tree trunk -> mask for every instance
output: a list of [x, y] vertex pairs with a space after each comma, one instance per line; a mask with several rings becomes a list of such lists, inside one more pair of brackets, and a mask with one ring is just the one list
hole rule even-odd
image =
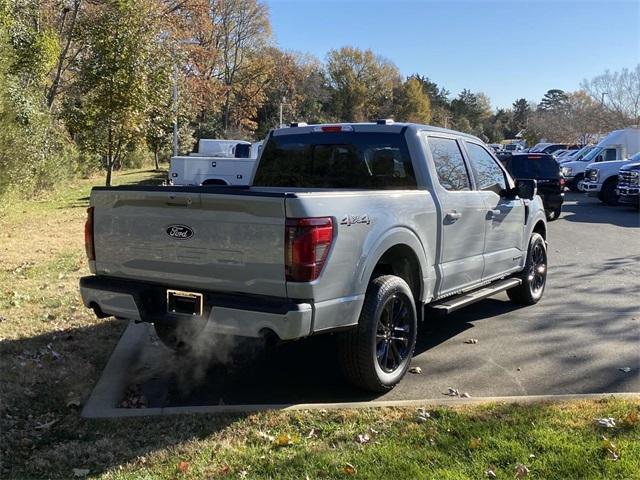
[[154, 154], [155, 170], [158, 171], [159, 169], [159, 157], [157, 149], [155, 152], [154, 150]]
[[112, 159], [108, 159], [107, 164], [106, 187], [110, 187], [111, 186], [112, 174], [114, 163]]

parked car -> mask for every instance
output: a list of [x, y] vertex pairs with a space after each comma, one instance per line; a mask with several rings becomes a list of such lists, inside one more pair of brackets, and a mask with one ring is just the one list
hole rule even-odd
[[573, 161], [578, 161], [596, 147], [592, 145], [586, 145], [581, 148], [576, 150], [570, 150], [564, 155], [555, 159], [562, 164], [566, 162]]
[[608, 161], [615, 161], [624, 159], [630, 157], [640, 150], [640, 128], [628, 128], [611, 132], [583, 157], [579, 160], [568, 162], [562, 164], [562, 173], [567, 181], [567, 185], [574, 191], [580, 191], [579, 185], [583, 179], [585, 171], [590, 164]]
[[556, 219], [560, 216], [564, 197], [564, 187], [565, 181], [560, 172], [560, 168], [553, 156], [549, 154], [537, 154], [528, 153], [524, 154], [513, 154], [504, 164], [507, 169], [516, 180], [523, 179], [536, 179], [538, 192], [542, 200], [548, 221]]
[[512, 153], [521, 152], [523, 149], [522, 145], [516, 143], [512, 143], [510, 144], [505, 144], [503, 150], [507, 151]]
[[428, 126], [381, 121], [377, 123], [320, 125], [278, 129], [269, 134], [259, 159], [252, 187], [163, 187], [141, 186], [97, 187], [92, 190], [85, 237], [91, 275], [81, 279], [80, 288], [84, 304], [100, 315], [153, 323], [160, 340], [170, 347], [184, 351], [201, 336], [218, 334], [291, 340], [317, 334], [336, 333], [342, 371], [353, 384], [371, 391], [387, 391], [397, 384], [408, 370], [415, 344], [418, 321], [424, 317], [425, 308], [446, 314], [504, 290], [514, 302], [533, 305], [543, 296], [547, 273], [545, 213], [533, 180], [514, 180], [480, 139], [463, 133]]
[[565, 149], [569, 146], [567, 144], [553, 143], [538, 143], [527, 152], [530, 153], [546, 153], [551, 154], [558, 150]]
[[634, 206], [640, 209], [640, 163], [631, 163], [626, 165], [625, 165], [620, 169], [618, 179], [618, 195], [619, 203]]
[[[200, 141], [199, 153], [193, 153], [188, 156], [175, 156], [170, 159], [169, 184], [178, 186], [211, 185], [249, 185], [259, 150], [262, 141], [253, 144], [246, 142], [234, 144], [230, 143], [224, 144], [211, 144], [212, 140], [204, 139]], [[234, 156], [229, 157], [219, 156], [223, 153]], [[203, 150], [208, 153], [201, 153]]]
[[625, 160], [614, 161], [594, 163], [589, 165], [585, 172], [584, 180], [580, 183], [580, 189], [585, 192], [590, 196], [596, 196], [604, 203], [614, 206], [618, 204], [618, 188], [619, 172], [622, 167], [632, 163], [640, 162], [640, 151], [630, 158]]

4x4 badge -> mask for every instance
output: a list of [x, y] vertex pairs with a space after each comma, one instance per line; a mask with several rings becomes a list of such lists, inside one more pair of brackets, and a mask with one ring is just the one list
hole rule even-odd
[[340, 224], [343, 225], [350, 226], [354, 224], [365, 224], [369, 225], [371, 222], [370, 218], [368, 214], [361, 215], [347, 215], [341, 218]]

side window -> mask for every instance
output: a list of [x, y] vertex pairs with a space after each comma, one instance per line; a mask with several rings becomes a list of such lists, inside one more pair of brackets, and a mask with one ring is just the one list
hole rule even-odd
[[481, 146], [475, 143], [465, 142], [469, 155], [469, 159], [476, 178], [478, 189], [486, 191], [493, 191], [498, 194], [506, 188], [506, 181], [504, 173], [490, 154]]
[[446, 138], [434, 137], [429, 136], [427, 140], [434, 163], [440, 185], [448, 191], [459, 191], [470, 190], [470, 182], [468, 174], [463, 158], [462, 154], [456, 140]]
[[604, 157], [604, 161], [615, 161], [617, 158], [617, 152], [616, 148], [611, 148], [607, 149]]

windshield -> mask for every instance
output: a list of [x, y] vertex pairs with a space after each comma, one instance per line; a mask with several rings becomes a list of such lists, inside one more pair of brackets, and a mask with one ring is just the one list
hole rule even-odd
[[306, 188], [396, 189], [416, 189], [417, 185], [411, 161], [404, 137], [397, 133], [329, 132], [317, 133], [308, 133], [271, 136], [267, 142], [258, 165], [253, 185], [260, 186]]
[[594, 158], [598, 156], [604, 149], [604, 147], [595, 147], [595, 148], [582, 158], [581, 161], [590, 162], [592, 162]]
[[589, 145], [587, 145], [576, 151], [575, 151], [570, 155], [572, 158], [579, 159], [583, 156], [587, 154], [590, 150], [594, 148], [593, 146]]
[[628, 159], [631, 161], [640, 161], [640, 152], [635, 153], [633, 156]]

